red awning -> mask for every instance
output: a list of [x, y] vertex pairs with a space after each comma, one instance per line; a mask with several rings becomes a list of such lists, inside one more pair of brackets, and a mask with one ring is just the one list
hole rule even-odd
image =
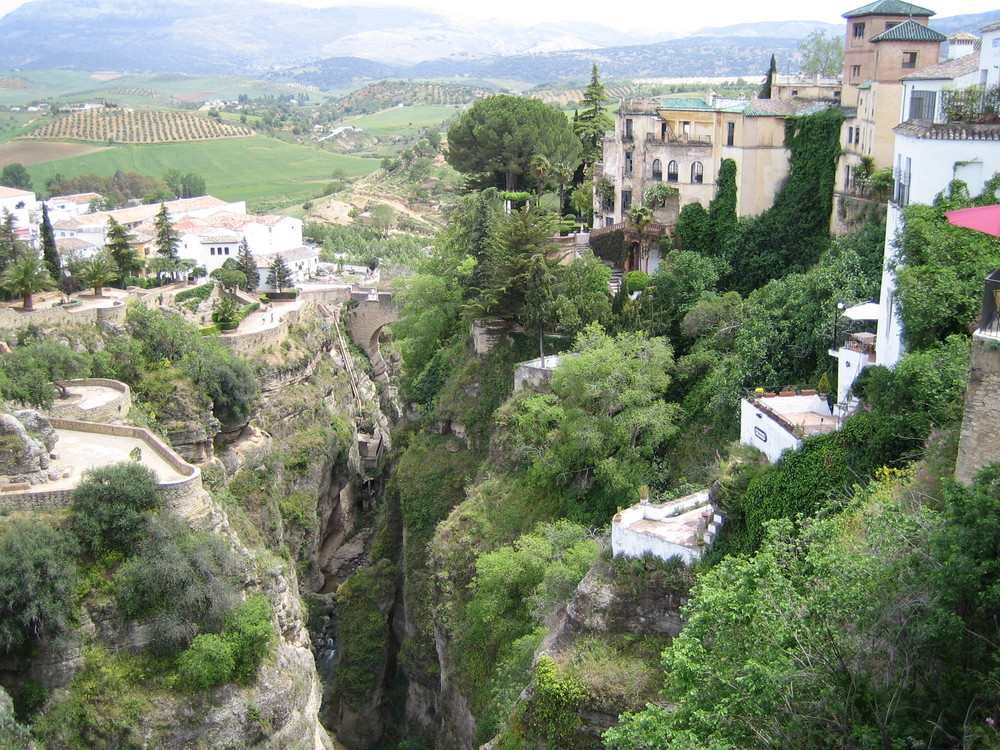
[[945, 212], [944, 215], [951, 224], [976, 230], [993, 236], [1000, 237], [1000, 205], [990, 205]]

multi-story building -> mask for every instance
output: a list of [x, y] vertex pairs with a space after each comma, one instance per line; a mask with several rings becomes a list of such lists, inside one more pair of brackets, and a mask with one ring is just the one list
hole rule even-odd
[[844, 154], [840, 163], [843, 192], [856, 192], [857, 167], [862, 164], [863, 157], [869, 157], [876, 168], [892, 166], [893, 128], [901, 122], [903, 94], [902, 77], [935, 65], [939, 62], [941, 45], [948, 37], [928, 27], [928, 20], [935, 12], [900, 0], [878, 0], [844, 14], [846, 23], [842, 100], [845, 112], [842, 140]]
[[[602, 162], [596, 167], [595, 234], [624, 223], [632, 206], [643, 203], [650, 191], [664, 185], [670, 189], [652, 208], [654, 232], [671, 231], [682, 206], [696, 201], [706, 207], [715, 196], [717, 171], [723, 159], [733, 159], [737, 166], [737, 210], [740, 216], [757, 215], [772, 205], [777, 190], [788, 175], [789, 153], [784, 144], [785, 120], [791, 116], [807, 114], [835, 105], [837, 100], [775, 99], [724, 99], [710, 93], [704, 98], [671, 98], [623, 101], [618, 110], [614, 134], [605, 138]], [[625, 267], [654, 272], [659, 262], [658, 249], [653, 245], [642, 259], [633, 256]]]

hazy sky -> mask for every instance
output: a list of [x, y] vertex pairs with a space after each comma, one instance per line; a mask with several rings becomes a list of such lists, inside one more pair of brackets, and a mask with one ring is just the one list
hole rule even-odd
[[[313, 7], [354, 4], [414, 6], [458, 16], [483, 19], [494, 18], [528, 24], [544, 21], [564, 21], [579, 19], [625, 30], [640, 29], [647, 33], [666, 31], [685, 32], [708, 26], [720, 26], [744, 22], [779, 20], [813, 20], [842, 24], [841, 14], [866, 3], [855, 0], [813, 0], [807, 4], [799, 0], [767, 0], [763, 2], [749, 2], [745, 0], [707, 0], [704, 5], [700, 2], [665, 3], [660, 0], [632, 0], [624, 5], [595, 0], [509, 0], [497, 3], [468, 0], [424, 0], [420, 2], [372, 2], [368, 0], [278, 0]], [[1000, 8], [1000, 0], [927, 0], [926, 4], [918, 2], [944, 16], [983, 12]], [[27, 0], [0, 0], [0, 17], [22, 4]]]

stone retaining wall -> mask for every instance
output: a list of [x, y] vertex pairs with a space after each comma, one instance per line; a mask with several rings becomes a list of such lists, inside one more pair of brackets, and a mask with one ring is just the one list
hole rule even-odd
[[17, 330], [33, 325], [44, 326], [55, 326], [74, 323], [94, 324], [101, 323], [120, 325], [124, 324], [126, 305], [118, 301], [112, 307], [64, 308], [60, 306], [34, 310], [29, 312], [20, 312], [10, 307], [0, 308], [0, 329]]
[[[185, 475], [182, 479], [161, 483], [167, 506], [174, 509], [188, 504], [200, 496], [202, 489], [201, 473], [199, 468], [187, 463], [159, 438], [147, 429], [122, 425], [104, 424], [52, 417], [48, 420], [53, 428], [140, 439], [155, 453], [178, 472]], [[0, 510], [7, 511], [16, 510], [20, 511], [60, 509], [70, 507], [73, 489], [63, 489], [4, 493], [0, 495]]]
[[978, 332], [974, 335], [970, 360], [970, 370], [956, 465], [955, 476], [958, 481], [969, 484], [980, 469], [993, 462], [1000, 460], [1000, 381], [1000, 342], [991, 336]]
[[71, 391], [74, 386], [101, 386], [117, 391], [121, 394], [105, 404], [89, 409], [85, 409], [75, 404], [63, 404], [55, 406], [50, 410], [51, 416], [59, 418], [92, 422], [111, 423], [119, 423], [126, 418], [131, 408], [131, 392], [127, 384], [114, 380], [102, 378], [87, 378], [59, 382]]

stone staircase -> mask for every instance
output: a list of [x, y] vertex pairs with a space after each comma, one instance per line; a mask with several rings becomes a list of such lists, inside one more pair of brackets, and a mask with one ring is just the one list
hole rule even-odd
[[609, 282], [609, 287], [611, 295], [614, 297], [618, 292], [621, 287], [624, 270], [616, 267], [608, 261], [603, 261], [601, 262], [611, 270], [611, 276]]

